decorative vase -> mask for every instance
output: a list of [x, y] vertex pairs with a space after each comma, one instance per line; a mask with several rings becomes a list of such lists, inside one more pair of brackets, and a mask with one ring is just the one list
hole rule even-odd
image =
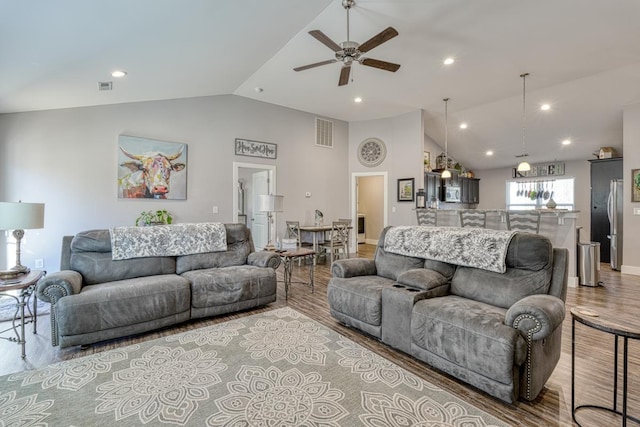
[[557, 205], [553, 198], [554, 197], [550, 197], [549, 201], [547, 202], [546, 207], [549, 209], [555, 209]]

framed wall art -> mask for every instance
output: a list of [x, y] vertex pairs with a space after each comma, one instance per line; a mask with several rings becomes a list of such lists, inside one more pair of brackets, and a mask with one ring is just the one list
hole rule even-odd
[[631, 182], [632, 192], [631, 202], [640, 202], [640, 169], [633, 169], [632, 172], [632, 178]]
[[398, 193], [397, 200], [400, 202], [414, 202], [414, 178], [406, 178], [404, 179], [398, 179]]
[[271, 159], [277, 159], [277, 144], [236, 138], [235, 141], [235, 154], [239, 155], [266, 158]]
[[145, 198], [150, 199], [165, 199], [186, 200], [187, 178], [186, 174], [187, 162], [187, 144], [155, 140], [123, 135], [119, 135], [118, 140], [118, 152], [117, 156], [118, 166], [118, 198], [129, 199]]

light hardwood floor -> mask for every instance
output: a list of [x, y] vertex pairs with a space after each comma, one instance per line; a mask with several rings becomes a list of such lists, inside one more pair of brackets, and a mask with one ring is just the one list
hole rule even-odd
[[[329, 265], [318, 265], [315, 270], [316, 286], [312, 295], [309, 287], [293, 283], [288, 302], [285, 301], [283, 283], [279, 282], [277, 301], [264, 308], [202, 320], [194, 321], [146, 334], [97, 344], [84, 351], [78, 347], [63, 349], [51, 347], [49, 315], [38, 317], [38, 335], [33, 335], [28, 327], [26, 360], [21, 360], [19, 345], [0, 339], [0, 375], [42, 367], [52, 363], [156, 338], [288, 305], [369, 349], [391, 360], [426, 380], [444, 389], [512, 425], [532, 426], [572, 426], [571, 409], [571, 317], [568, 310], [577, 305], [591, 307], [597, 310], [610, 310], [619, 314], [621, 320], [634, 319], [640, 314], [640, 277], [620, 274], [602, 263], [601, 279], [605, 285], [595, 288], [585, 287], [569, 288], [566, 305], [567, 313], [563, 326], [562, 353], [559, 363], [542, 392], [535, 401], [506, 404], [436, 370], [413, 358], [355, 330], [344, 327], [330, 316], [325, 294], [330, 274]], [[613, 368], [613, 337], [578, 325], [576, 332], [577, 375], [576, 386], [576, 402], [581, 403], [592, 403], [609, 406], [612, 400]], [[640, 342], [630, 341], [629, 412], [640, 417]], [[605, 415], [589, 411], [578, 418], [586, 426], [602, 426], [619, 425]], [[307, 267], [295, 265], [293, 280], [306, 280]], [[374, 246], [359, 245], [359, 257], [372, 258]], [[277, 272], [282, 280], [282, 265]], [[7, 325], [0, 322], [0, 331]]]

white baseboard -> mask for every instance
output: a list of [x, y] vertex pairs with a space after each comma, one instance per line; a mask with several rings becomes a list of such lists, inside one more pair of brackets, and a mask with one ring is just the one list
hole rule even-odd
[[621, 271], [622, 274], [626, 274], [640, 276], [640, 267], [623, 265], [622, 264]]
[[365, 239], [365, 244], [377, 245], [378, 244], [378, 240], [376, 239]]
[[579, 277], [573, 276], [569, 276], [568, 279], [568, 287], [578, 287], [579, 283]]

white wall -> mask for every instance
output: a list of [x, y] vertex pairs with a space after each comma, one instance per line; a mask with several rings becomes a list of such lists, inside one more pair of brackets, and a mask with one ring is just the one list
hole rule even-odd
[[[278, 230], [284, 230], [284, 219], [298, 219], [303, 222], [312, 222], [314, 208], [320, 208], [328, 218], [344, 216], [348, 211], [349, 199], [348, 150], [348, 127], [346, 122], [334, 120], [334, 149], [315, 147], [315, 115], [231, 95], [217, 96], [0, 115], [0, 201], [45, 202], [45, 229], [27, 231], [22, 254], [22, 263], [33, 267], [35, 259], [44, 258], [47, 271], [56, 271], [59, 267], [61, 236], [93, 228], [132, 225], [142, 210], [165, 208], [171, 212], [177, 222], [204, 221], [231, 222], [236, 207], [232, 203], [236, 185], [233, 181], [232, 161], [277, 165], [277, 193], [285, 196], [285, 212], [279, 216]], [[188, 144], [187, 201], [176, 200], [118, 199], [116, 188], [117, 166], [117, 138], [121, 134]], [[275, 143], [279, 146], [276, 160], [234, 156], [234, 138], [242, 138]], [[6, 258], [4, 236], [0, 234], [0, 269]], [[212, 214], [212, 206], [219, 206], [219, 214]], [[305, 191], [312, 192], [312, 198], [305, 198]]]
[[[388, 171], [388, 225], [402, 225], [415, 224], [415, 202], [397, 202], [397, 180], [404, 178], [415, 178], [415, 190], [422, 186], [423, 180], [424, 122], [422, 109], [395, 117], [376, 120], [349, 123], [349, 173]], [[386, 159], [377, 167], [365, 167], [358, 161], [357, 150], [360, 143], [364, 140], [372, 137], [380, 138], [385, 144], [387, 149]]]
[[624, 151], [623, 170], [624, 188], [623, 241], [623, 253], [622, 272], [631, 274], [640, 275], [640, 241], [638, 238], [640, 227], [640, 216], [634, 215], [634, 208], [640, 208], [640, 203], [631, 203], [632, 169], [640, 169], [640, 104], [627, 107], [623, 112], [623, 147]]

